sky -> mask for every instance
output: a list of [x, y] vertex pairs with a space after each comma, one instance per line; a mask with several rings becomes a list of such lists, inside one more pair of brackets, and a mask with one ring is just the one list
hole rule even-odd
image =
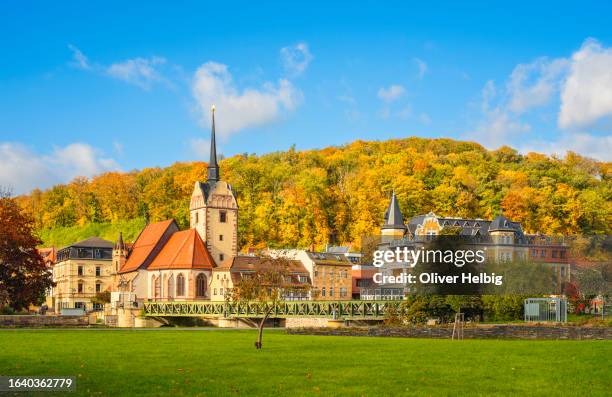
[[524, 153], [534, 151], [562, 156], [569, 150], [603, 161], [612, 161], [612, 6], [606, 2], [509, 2], [492, 6], [489, 2], [325, 2], [153, 2], [47, 2], [7, 1], [0, 4], [0, 184], [18, 194], [111, 170], [128, 170], [169, 165], [178, 161], [208, 160], [211, 104], [216, 104], [217, 150], [226, 157], [241, 153], [263, 154], [290, 148], [307, 149], [341, 145], [357, 140], [383, 140], [413, 136], [450, 138], [475, 141], [492, 150], [506, 144]]

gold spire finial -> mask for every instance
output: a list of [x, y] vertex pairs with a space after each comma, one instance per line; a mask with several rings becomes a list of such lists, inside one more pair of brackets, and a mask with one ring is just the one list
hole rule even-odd
[[211, 112], [214, 113], [216, 109], [215, 105], [213, 104], [211, 107]]

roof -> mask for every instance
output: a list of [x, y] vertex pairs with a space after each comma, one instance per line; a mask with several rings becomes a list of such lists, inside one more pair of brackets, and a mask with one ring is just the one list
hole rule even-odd
[[523, 235], [522, 226], [517, 222], [513, 222], [502, 216], [496, 217], [493, 221], [481, 219], [462, 218], [454, 217], [440, 217], [432, 213], [425, 215], [419, 215], [411, 218], [408, 224], [408, 228], [411, 233], [415, 234], [418, 226], [423, 224], [426, 217], [435, 217], [442, 228], [447, 227], [461, 227], [460, 235], [469, 236], [487, 236], [492, 231], [503, 230], [512, 231], [521, 236]]
[[388, 208], [385, 213], [383, 229], [406, 229], [406, 227], [403, 220], [403, 216], [400, 209], [395, 193], [393, 192]]
[[331, 246], [326, 249], [326, 252], [331, 253], [337, 253], [344, 254], [349, 252], [350, 247], [348, 246]]
[[151, 263], [155, 257], [156, 253], [160, 251], [173, 233], [179, 230], [175, 221], [171, 219], [147, 225], [140, 233], [133, 245], [126, 262], [121, 268], [119, 272], [122, 273], [134, 271]]
[[91, 237], [89, 238], [70, 245], [64, 248], [72, 247], [95, 248], [112, 248], [115, 246], [112, 242], [102, 239], [98, 237]]
[[316, 252], [306, 251], [308, 257], [312, 260], [317, 264], [322, 265], [341, 265], [352, 266], [353, 264], [345, 255], [337, 253], [321, 252]]
[[184, 230], [186, 231], [175, 232], [165, 244], [162, 249], [155, 257], [155, 258], [147, 268], [149, 270], [174, 269], [212, 269], [215, 265], [214, 261], [199, 234], [195, 229]]
[[[230, 271], [233, 282], [237, 282], [240, 280], [242, 273], [254, 273], [260, 270], [264, 270], [269, 264], [269, 258], [249, 255], [240, 255], [233, 258], [232, 264], [230, 268]], [[291, 282], [294, 284], [308, 284], [308, 282], [304, 283], [299, 281], [298, 276], [305, 276], [309, 278], [309, 273], [300, 260], [287, 259], [283, 261], [289, 266], [287, 270], [291, 277]]]

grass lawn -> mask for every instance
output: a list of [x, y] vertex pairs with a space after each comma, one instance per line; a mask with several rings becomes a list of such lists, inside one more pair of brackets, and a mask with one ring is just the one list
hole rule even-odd
[[[105, 331], [100, 330], [0, 330], [0, 375], [77, 376], [77, 395], [128, 396], [240, 395], [291, 396], [335, 395], [368, 396], [423, 395], [564, 395], [570, 396], [609, 395], [612, 390], [612, 343], [608, 341], [585, 341], [451, 340], [286, 335], [283, 331], [265, 330], [262, 351], [254, 349], [255, 332], [250, 330], [164, 330], [160, 331], [134, 330]], [[39, 395], [49, 396], [54, 393], [46, 392]]]

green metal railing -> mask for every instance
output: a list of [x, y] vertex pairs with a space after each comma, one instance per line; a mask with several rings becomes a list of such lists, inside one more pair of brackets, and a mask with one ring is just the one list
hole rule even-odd
[[[290, 301], [280, 302], [273, 307], [270, 316], [272, 318], [301, 317], [318, 317], [360, 319], [382, 319], [388, 307], [392, 307], [399, 310], [401, 301], [386, 300], [388, 301]], [[237, 317], [250, 318], [263, 317], [265, 313], [271, 304], [254, 302], [248, 303], [222, 302], [199, 301], [189, 302], [144, 302], [144, 316], [158, 317], [162, 316], [171, 317], [195, 317], [199, 316], [233, 318]]]

